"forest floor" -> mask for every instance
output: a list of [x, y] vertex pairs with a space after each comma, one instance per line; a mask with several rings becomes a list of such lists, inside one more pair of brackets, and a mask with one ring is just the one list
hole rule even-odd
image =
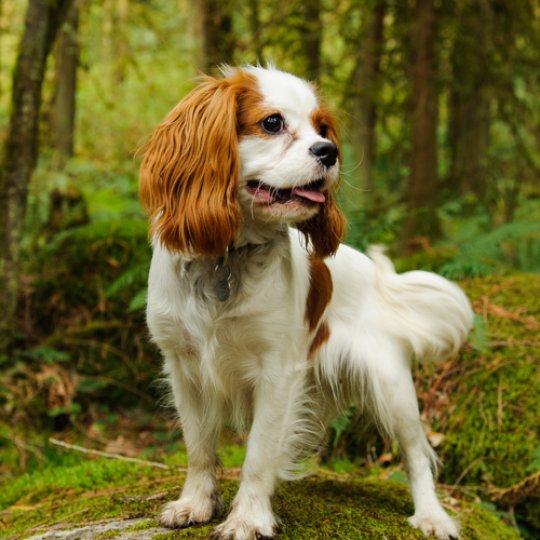
[[[538, 444], [538, 399], [540, 344], [540, 275], [519, 274], [479, 278], [462, 283], [476, 310], [475, 330], [461, 354], [436, 367], [426, 363], [415, 368], [415, 378], [425, 424], [433, 430], [428, 435], [442, 460], [439, 494], [445, 508], [461, 522], [462, 540], [534, 539], [539, 526], [539, 492], [540, 448]], [[127, 411], [122, 415], [109, 413], [105, 419], [96, 419], [94, 424], [56, 435], [64, 441], [82, 443], [86, 449], [96, 445], [116, 457], [106, 459], [48, 439], [35, 453], [27, 439], [20, 441], [12, 423], [0, 424], [0, 435], [3, 439], [0, 457], [21, 461], [18, 475], [2, 466], [6, 476], [0, 480], [0, 539], [129, 539], [133, 540], [206, 539], [225, 513], [208, 524], [181, 530], [161, 529], [157, 520], [162, 505], [177, 498], [184, 480], [186, 457], [172, 421], [165, 420], [156, 412]], [[391, 454], [386, 463], [350, 463], [345, 452], [343, 463], [336, 460], [325, 468], [316, 463], [311, 464], [312, 474], [301, 480], [282, 484], [274, 497], [273, 508], [281, 520], [283, 539], [400, 540], [419, 539], [423, 536], [406, 522], [414, 509], [402, 465]], [[226, 513], [237, 488], [239, 472], [245, 451], [240, 438], [226, 440], [221, 453], [220, 487]], [[144, 463], [123, 460], [127, 455], [141, 459]]]
[[[54, 475], [34, 471], [27, 479], [28, 492], [0, 513], [0, 537], [7, 539], [97, 539], [139, 540], [206, 539], [223, 515], [208, 524], [180, 530], [170, 530], [160, 527], [157, 521], [160, 507], [166, 502], [177, 497], [185, 474], [174, 469], [163, 470], [127, 462], [98, 458], [85, 460], [76, 465], [56, 469]], [[389, 479], [332, 473], [319, 469], [315, 474], [301, 480], [282, 484], [274, 498], [274, 508], [281, 521], [283, 539], [305, 540], [309, 539], [392, 540], [422, 539], [423, 535], [408, 525], [407, 518], [413, 511], [412, 501], [405, 484]], [[511, 540], [520, 538], [515, 529], [501, 520], [496, 514], [476, 502], [457, 499], [443, 490], [440, 494], [444, 507], [460, 520], [463, 540]], [[222, 469], [220, 483], [225, 510], [229, 506], [236, 489], [239, 469]]]

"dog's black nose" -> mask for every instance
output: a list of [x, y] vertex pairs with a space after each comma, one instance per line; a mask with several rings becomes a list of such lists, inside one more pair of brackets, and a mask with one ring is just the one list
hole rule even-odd
[[332, 166], [336, 163], [338, 155], [338, 150], [337, 146], [333, 143], [328, 141], [316, 143], [310, 147], [310, 153], [318, 159], [324, 166], [328, 168]]

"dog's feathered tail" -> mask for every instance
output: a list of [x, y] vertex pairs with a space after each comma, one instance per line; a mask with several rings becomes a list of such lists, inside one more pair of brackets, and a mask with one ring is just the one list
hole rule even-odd
[[442, 277], [430, 272], [422, 271], [412, 271], [401, 274], [396, 273], [392, 263], [384, 254], [384, 249], [378, 246], [372, 246], [367, 253], [376, 265], [376, 285], [384, 303], [385, 326], [397, 337], [410, 346], [411, 350], [417, 357], [439, 359], [447, 358], [456, 353], [467, 337], [473, 323], [473, 311], [467, 298], [461, 289], [455, 284]]

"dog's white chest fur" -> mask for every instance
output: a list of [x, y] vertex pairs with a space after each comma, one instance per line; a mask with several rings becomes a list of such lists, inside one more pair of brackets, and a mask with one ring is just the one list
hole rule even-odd
[[[307, 354], [307, 328], [304, 303], [305, 287], [294, 287], [295, 281], [302, 280], [305, 284], [308, 269], [306, 264], [291, 265], [291, 249], [289, 236], [285, 234], [274, 242], [257, 247], [249, 246], [229, 253], [226, 260], [187, 260], [156, 246], [149, 278], [148, 323], [152, 336], [162, 350], [172, 350], [180, 361], [170, 360], [199, 384], [205, 392], [214, 392], [227, 402], [233, 402], [238, 394], [251, 392], [265, 363], [281, 363], [283, 371], [290, 367], [283, 360], [293, 354], [299, 363], [305, 363]], [[224, 301], [218, 299], [215, 290], [220, 265], [230, 267], [230, 297]], [[239, 411], [237, 407], [233, 413], [251, 417], [250, 411]]]

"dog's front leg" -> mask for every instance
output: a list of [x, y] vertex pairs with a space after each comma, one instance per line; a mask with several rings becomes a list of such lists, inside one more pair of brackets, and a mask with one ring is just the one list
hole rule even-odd
[[180, 419], [188, 457], [188, 469], [186, 479], [179, 499], [166, 504], [161, 514], [161, 525], [172, 528], [183, 528], [194, 524], [208, 522], [220, 507], [220, 503], [215, 473], [217, 460], [216, 455], [216, 441], [221, 429], [223, 420], [222, 405], [210, 394], [203, 402], [197, 377], [182, 371], [191, 359], [178, 359], [172, 356], [166, 358], [165, 367], [173, 392], [175, 404]]
[[291, 440], [296, 432], [301, 412], [300, 398], [299, 393], [304, 389], [302, 370], [291, 369], [286, 374], [282, 363], [277, 361], [271, 372], [267, 371], [262, 373], [254, 389], [253, 402], [253, 421], [248, 438], [246, 458], [243, 465], [240, 486], [227, 519], [215, 529], [214, 538], [221, 540], [239, 540], [272, 539], [278, 532], [278, 524], [271, 507], [271, 498], [278, 478], [291, 463]]

